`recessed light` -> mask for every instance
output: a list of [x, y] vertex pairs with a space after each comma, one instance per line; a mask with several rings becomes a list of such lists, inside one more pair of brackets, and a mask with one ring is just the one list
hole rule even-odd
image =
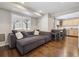
[[36, 12], [43, 13], [43, 14], [45, 13], [41, 10], [39, 10]]
[[40, 10], [38, 11], [41, 13], [44, 11]]

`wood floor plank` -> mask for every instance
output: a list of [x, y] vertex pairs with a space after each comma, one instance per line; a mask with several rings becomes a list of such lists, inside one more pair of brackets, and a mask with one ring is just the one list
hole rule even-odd
[[[31, 51], [25, 54], [23, 57], [74, 57], [79, 56], [78, 52], [78, 48], [77, 44], [78, 40], [77, 42], [78, 38], [74, 37], [68, 37], [64, 40], [54, 41], [53, 40], [49, 42], [47, 42], [47, 43], [42, 45], [35, 49], [34, 49]], [[18, 50], [14, 49], [7, 49], [3, 48], [5, 49], [0, 50], [0, 56], [3, 57], [8, 57], [6, 56], [11, 57], [17, 57], [21, 55], [16, 51]]]

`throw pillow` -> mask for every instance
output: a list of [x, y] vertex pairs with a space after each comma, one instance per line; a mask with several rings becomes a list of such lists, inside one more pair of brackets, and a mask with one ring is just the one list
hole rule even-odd
[[16, 32], [18, 33], [15, 33], [17, 39], [22, 39], [23, 37], [22, 33], [20, 32]]
[[39, 35], [39, 31], [36, 31], [35, 29], [34, 35]]

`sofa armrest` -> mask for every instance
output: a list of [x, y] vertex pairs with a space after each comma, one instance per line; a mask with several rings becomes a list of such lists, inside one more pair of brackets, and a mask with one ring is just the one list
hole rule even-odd
[[9, 35], [8, 43], [9, 41], [9, 46], [10, 48], [14, 48], [16, 46], [16, 42], [17, 38], [16, 37], [13, 33], [9, 33], [8, 37]]
[[53, 33], [49, 32], [40, 31], [40, 35], [46, 35], [50, 37], [51, 40], [52, 38], [52, 34]]

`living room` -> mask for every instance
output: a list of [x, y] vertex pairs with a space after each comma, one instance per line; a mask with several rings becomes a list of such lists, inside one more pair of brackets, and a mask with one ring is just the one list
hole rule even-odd
[[[33, 57], [65, 57], [72, 57], [79, 56], [78, 52], [78, 48], [79, 44], [78, 44], [79, 26], [79, 7], [78, 9], [79, 3], [77, 2], [23, 2], [25, 3], [17, 2], [0, 2], [0, 56], [3, 57], [20, 57], [18, 56], [27, 57], [25, 56]], [[71, 40], [68, 40], [69, 39]]]

